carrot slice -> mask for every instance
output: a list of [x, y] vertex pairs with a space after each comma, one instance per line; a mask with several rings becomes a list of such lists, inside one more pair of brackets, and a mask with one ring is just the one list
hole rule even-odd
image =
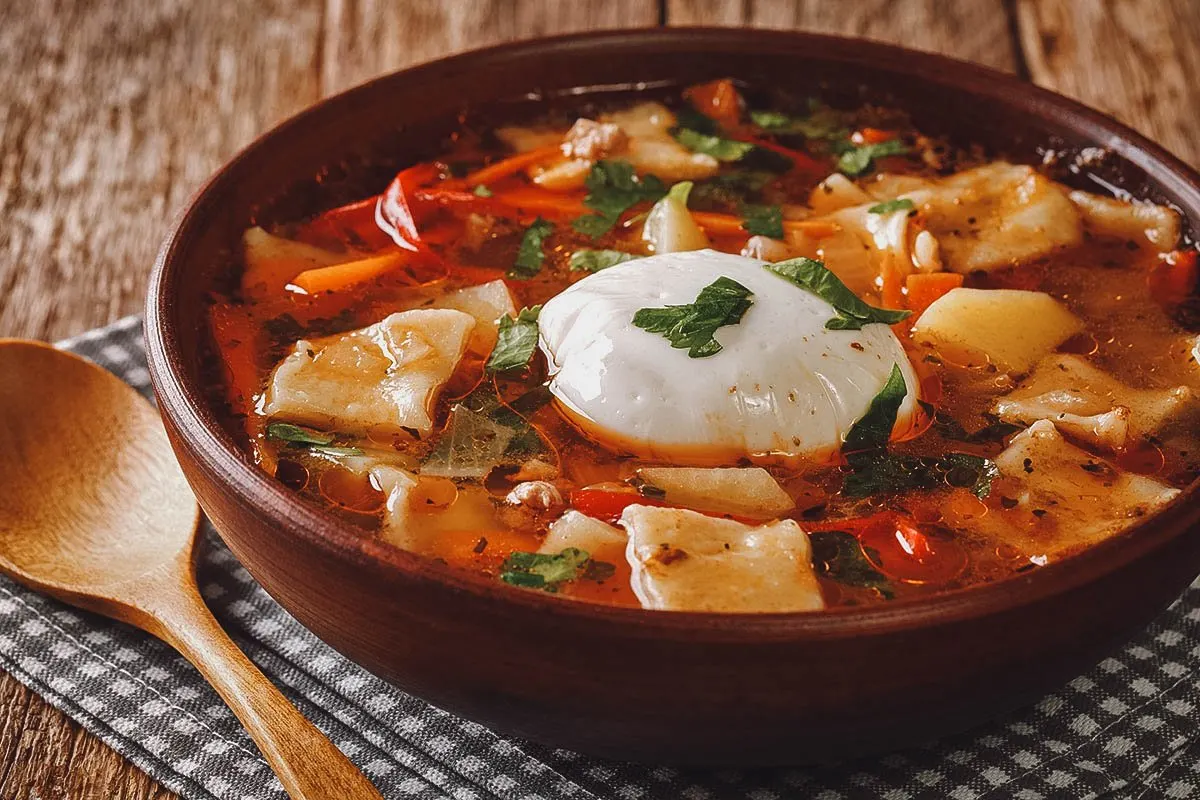
[[309, 294], [341, 290], [369, 281], [391, 272], [404, 265], [412, 254], [401, 251], [387, 253], [331, 266], [307, 270], [296, 275], [290, 283]]
[[225, 383], [227, 400], [233, 413], [246, 414], [251, 408], [261, 380], [261, 375], [256, 358], [256, 343], [259, 337], [259, 325], [245, 306], [213, 305], [210, 311], [210, 324], [216, 349], [225, 368], [227, 379]]
[[1160, 303], [1167, 306], [1179, 305], [1200, 288], [1200, 268], [1198, 268], [1198, 253], [1194, 250], [1181, 250], [1164, 254], [1152, 268], [1147, 278], [1151, 295]]
[[488, 186], [512, 175], [528, 167], [562, 154], [561, 144], [554, 144], [540, 147], [514, 155], [470, 173], [459, 181], [447, 182], [447, 185], [473, 187], [481, 185]]
[[857, 140], [864, 144], [876, 144], [895, 139], [898, 135], [894, 132], [868, 127], [864, 127], [857, 132], [856, 136]]
[[554, 192], [534, 187], [520, 187], [496, 192], [490, 197], [479, 197], [471, 192], [439, 187], [416, 190], [415, 197], [419, 203], [435, 204], [456, 212], [489, 214], [497, 216], [512, 217], [552, 216], [561, 218], [578, 216], [587, 212], [583, 204], [583, 194]]
[[[709, 233], [720, 236], [728, 236], [745, 235], [746, 231], [742, 228], [743, 219], [738, 216], [713, 212], [690, 211], [693, 219]], [[836, 223], [817, 220], [783, 220], [783, 226], [786, 233], [803, 233], [814, 238], [822, 238], [835, 234], [839, 229]]]
[[721, 79], [693, 86], [685, 90], [684, 95], [698, 111], [726, 127], [734, 127], [739, 123], [741, 99], [736, 88], [729, 79]]
[[956, 273], [941, 272], [939, 273], [915, 273], [907, 276], [906, 280], [907, 298], [908, 307], [913, 311], [913, 318], [918, 317], [935, 301], [953, 289], [963, 286], [964, 276]]

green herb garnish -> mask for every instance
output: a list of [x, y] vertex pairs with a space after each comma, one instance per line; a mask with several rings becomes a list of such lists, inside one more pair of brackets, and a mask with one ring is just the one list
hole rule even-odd
[[741, 228], [752, 235], [760, 235], [779, 240], [784, 239], [783, 215], [781, 206], [769, 205], [759, 205], [746, 203], [742, 205], [741, 211], [744, 219]]
[[898, 411], [907, 394], [907, 386], [898, 364], [893, 364], [889, 377], [882, 388], [872, 400], [865, 414], [857, 420], [845, 436], [843, 450], [850, 452], [886, 448], [896, 421]]
[[853, 177], [864, 174], [873, 167], [875, 159], [888, 156], [908, 154], [909, 149], [903, 142], [897, 139], [858, 146], [851, 144], [839, 148], [840, 152], [836, 168], [845, 175]]
[[999, 470], [991, 460], [981, 456], [962, 453], [949, 453], [939, 457], [906, 455], [875, 451], [847, 455], [847, 461], [851, 471], [843, 483], [842, 494], [848, 497], [859, 498], [885, 493], [899, 493], [918, 490], [930, 490], [945, 487], [967, 488], [982, 500], [990, 494], [993, 480], [999, 476]]
[[288, 423], [274, 422], [267, 425], [266, 432], [268, 438], [295, 444], [306, 445], [327, 445], [334, 441], [334, 434], [314, 430]]
[[336, 457], [359, 456], [365, 453], [359, 448], [355, 447], [331, 445], [335, 438], [334, 434], [314, 430], [289, 423], [276, 422], [268, 424], [266, 431], [267, 438], [285, 442], [292, 446], [314, 452]]
[[488, 198], [493, 196], [493, 193], [486, 185], [480, 184], [473, 188], [472, 192], [475, 196], [483, 198]]
[[733, 280], [723, 276], [701, 290], [692, 304], [640, 309], [633, 317], [633, 324], [649, 332], [662, 334], [675, 349], [688, 349], [688, 355], [693, 358], [709, 357], [721, 351], [723, 346], [714, 338], [715, 331], [721, 327], [738, 323], [753, 303], [750, 290]]
[[892, 310], [876, 308], [864, 302], [821, 262], [806, 257], [802, 257], [764, 266], [769, 270], [825, 300], [838, 312], [838, 316], [826, 321], [825, 328], [833, 330], [860, 330], [864, 324], [875, 323], [893, 324], [908, 318], [912, 312], [908, 310]]
[[993, 420], [974, 431], [967, 431], [963, 425], [947, 413], [924, 401], [918, 401], [920, 406], [931, 418], [933, 430], [946, 439], [969, 443], [990, 443], [1001, 442], [1009, 435], [1023, 429], [1020, 425]]
[[591, 559], [586, 551], [576, 548], [566, 548], [556, 555], [518, 551], [511, 553], [501, 566], [500, 579], [506, 583], [527, 588], [535, 588], [550, 592], [556, 592], [560, 584], [576, 579], [587, 567]]
[[740, 160], [756, 149], [756, 145], [749, 143], [724, 138], [717, 135], [707, 134], [688, 128], [675, 128], [672, 133], [677, 142], [692, 151], [710, 156], [721, 162], [732, 162]]
[[881, 215], [888, 214], [900, 211], [911, 211], [916, 208], [912, 200], [907, 198], [898, 198], [891, 200], [885, 201], [870, 207], [868, 213]]
[[837, 530], [825, 531], [816, 531], [809, 534], [812, 551], [812, 560], [818, 574], [847, 585], [876, 590], [887, 599], [894, 598], [894, 592], [887, 577], [870, 562], [857, 538], [848, 532]]
[[596, 272], [641, 257], [634, 254], [608, 249], [582, 249], [574, 252], [571, 256], [569, 262], [570, 269], [575, 271]]
[[615, 160], [603, 160], [594, 164], [584, 184], [589, 192], [584, 199], [584, 205], [596, 212], [573, 220], [572, 227], [579, 233], [596, 238], [608, 233], [617, 223], [624, 212], [640, 202], [655, 202], [666, 193], [666, 186], [654, 175], [637, 176], [632, 165], [625, 161]]
[[845, 479], [841, 493], [848, 497], [866, 497], [878, 494], [934, 489], [944, 486], [967, 488], [982, 499], [990, 493], [993, 480], [1000, 475], [998, 469], [991, 459], [964, 453], [950, 453], [936, 457], [895, 454], [887, 451], [888, 442], [907, 389], [898, 365], [894, 365], [888, 380], [865, 412], [846, 435], [843, 447], [851, 472]]
[[506, 315], [499, 320], [498, 335], [497, 342], [486, 364], [486, 371], [493, 372], [524, 368], [528, 363], [537, 345], [539, 332], [537, 322], [541, 307], [537, 305], [530, 308], [522, 308], [514, 319], [511, 315]]
[[554, 232], [554, 225], [538, 216], [525, 231], [518, 249], [518, 253], [513, 265], [508, 271], [508, 277], [519, 279], [529, 279], [535, 276], [541, 271], [545, 256], [543, 248], [544, 240]]
[[750, 110], [750, 117], [753, 122], [766, 132], [778, 135], [800, 135], [808, 139], [826, 139], [843, 138], [848, 134], [842, 114], [816, 103], [808, 116], [798, 117], [774, 110]]

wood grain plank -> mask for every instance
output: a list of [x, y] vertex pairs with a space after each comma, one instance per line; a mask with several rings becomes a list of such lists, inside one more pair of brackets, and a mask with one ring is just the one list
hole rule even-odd
[[149, 268], [172, 215], [210, 172], [267, 125], [319, 98], [318, 58], [322, 10], [320, 0], [191, 3], [186, 0], [78, 2], [22, 4], [19, 14], [11, 4], [0, 28], [0, 71], [11, 77], [0, 105], [0, 214], [6, 223], [0, 231], [0, 334], [52, 338], [78, 332], [140, 309]]
[[1009, 16], [1002, 0], [862, 0], [834, 3], [823, 0], [745, 0], [741, 2], [726, 0], [667, 0], [667, 23], [675, 25], [716, 25], [795, 29], [864, 37], [950, 55], [1010, 71], [1017, 69], [1018, 59], [1010, 31]]
[[1031, 78], [1037, 83], [1073, 97], [1114, 116], [1156, 140], [1192, 165], [1200, 165], [1200, 139], [1195, 132], [1195, 114], [1200, 102], [1200, 7], [1195, 0], [1123, 0], [1117, 3], [1100, 0], [1019, 0], [1016, 6], [1018, 24]]
[[329, 0], [326, 15], [326, 45], [321, 81], [326, 92], [338, 92], [374, 76], [446, 54], [506, 41], [586, 30], [657, 25], [659, 12], [657, 0], [608, 0], [604, 2], [566, 3], [555, 0], [482, 0], [467, 2], [460, 0], [431, 0], [427, 2], [394, 2], [390, 0]]

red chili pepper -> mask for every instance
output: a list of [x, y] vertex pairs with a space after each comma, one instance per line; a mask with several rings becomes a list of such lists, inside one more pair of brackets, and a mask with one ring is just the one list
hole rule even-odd
[[908, 515], [892, 511], [886, 511], [863, 518], [829, 521], [818, 523], [804, 523], [804, 527], [811, 531], [843, 530], [857, 538], [869, 560], [884, 573], [902, 582], [920, 584], [945, 584], [960, 575], [967, 565], [968, 557], [963, 547], [954, 540], [930, 536], [920, 529], [921, 524]]
[[780, 145], [772, 141], [752, 136], [738, 136], [737, 139], [771, 151], [790, 159], [794, 165], [791, 169], [823, 176], [829, 171], [829, 167], [807, 153]]
[[295, 239], [320, 247], [327, 247], [334, 244], [361, 246], [370, 251], [379, 250], [391, 244], [391, 237], [380, 229], [376, 221], [376, 210], [380, 195], [373, 196], [326, 211], [298, 228]]
[[[572, 507], [585, 515], [615, 523], [628, 506], [635, 505], [675, 508], [684, 508], [653, 498], [647, 497], [635, 492], [598, 489], [585, 489], [572, 492], [570, 498]], [[713, 518], [729, 519], [751, 525], [762, 525], [769, 520], [695, 509], [688, 509]]]
[[416, 201], [414, 196], [417, 189], [428, 184], [440, 175], [440, 169], [435, 163], [422, 163], [400, 171], [378, 200], [376, 216], [378, 224], [392, 239], [396, 244], [408, 250], [417, 251], [428, 250], [421, 243], [419, 225], [433, 209], [433, 205]]

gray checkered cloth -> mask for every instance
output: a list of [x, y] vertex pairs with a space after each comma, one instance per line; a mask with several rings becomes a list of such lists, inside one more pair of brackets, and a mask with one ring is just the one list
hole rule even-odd
[[[608, 762], [503, 737], [400, 692], [329, 649], [276, 604], [241, 567], [211, 529], [206, 529], [199, 575], [202, 592], [218, 618], [249, 656], [391, 798], [455, 798], [462, 800], [717, 798], [913, 799], [1178, 798], [1200, 796], [1200, 582], [1192, 588], [1135, 641], [1032, 707], [968, 733], [905, 752], [815, 769], [697, 771]], [[284, 800], [284, 793], [237, 722], [199, 675], [168, 647], [133, 629], [67, 607], [0, 579], [0, 665], [167, 786], [187, 798], [210, 800]], [[146, 394], [150, 390], [138, 317], [61, 343], [109, 369]]]

